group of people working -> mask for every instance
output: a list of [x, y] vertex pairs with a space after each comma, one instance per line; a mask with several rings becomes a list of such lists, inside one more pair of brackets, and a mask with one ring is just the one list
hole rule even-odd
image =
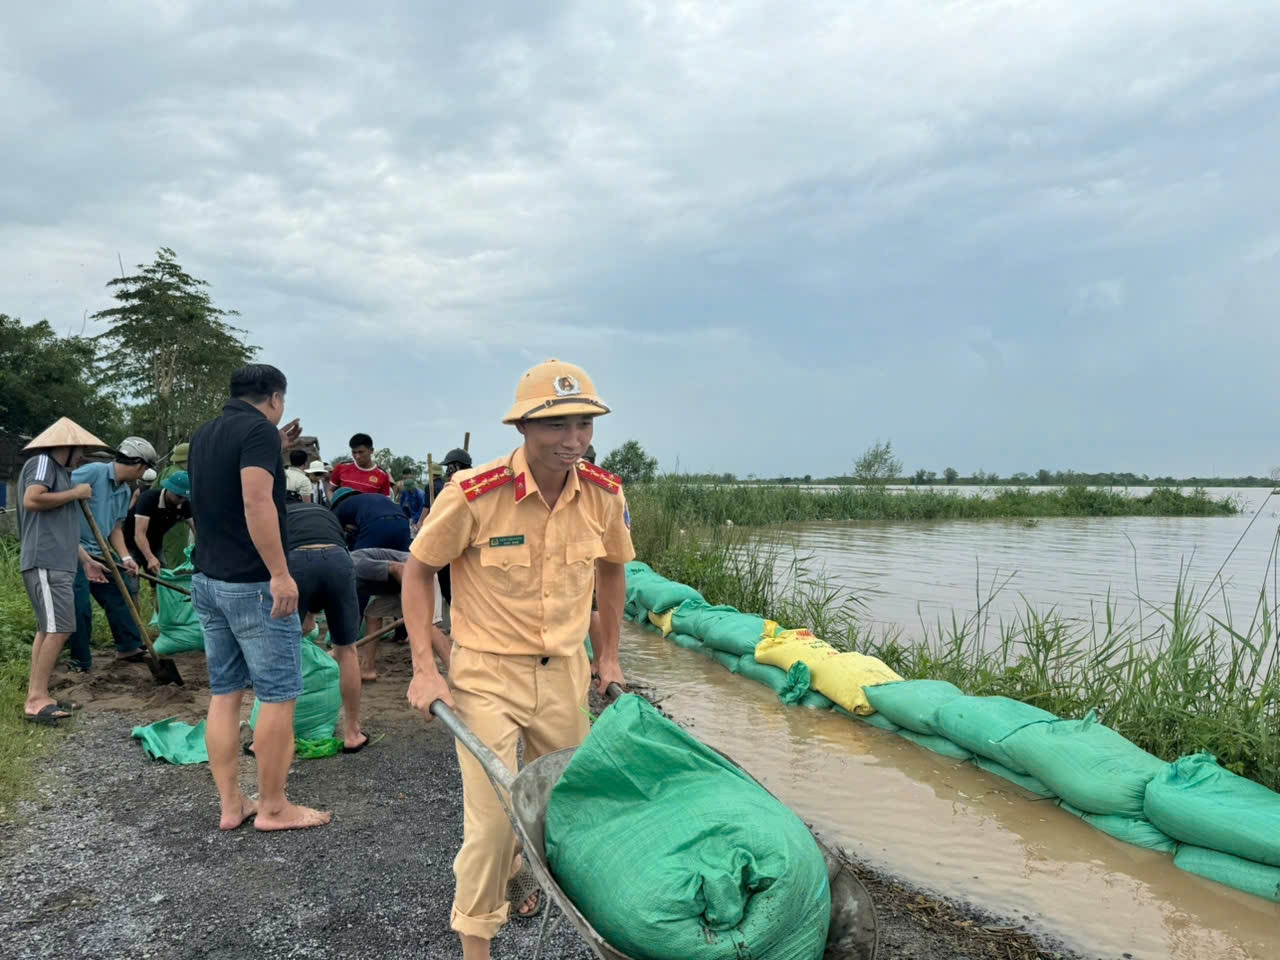
[[[595, 418], [609, 412], [584, 369], [552, 359], [524, 373], [503, 422], [516, 428], [522, 443], [508, 455], [477, 468], [455, 461], [415, 525], [395, 501], [390, 477], [372, 463], [372, 446], [340, 465], [291, 499], [282, 453], [296, 446], [302, 429], [296, 419], [282, 427], [288, 380], [275, 366], [253, 363], [234, 372], [222, 413], [192, 434], [185, 471], [170, 472], [133, 522], [142, 565], [127, 548], [119, 503], [130, 500], [127, 484], [156, 466], [155, 451], [140, 438], [130, 438], [80, 480], [72, 473], [86, 452], [107, 449], [103, 442], [64, 418], [32, 441], [22, 480], [22, 572], [38, 620], [26, 710], [31, 718], [55, 723], [75, 707], [49, 696], [48, 677], [74, 622], [78, 580], [105, 605], [105, 570], [81, 535], [76, 502], [86, 500], [130, 572], [163, 558], [150, 538], [159, 513], [185, 505], [195, 529], [193, 601], [204, 631], [211, 693], [205, 740], [221, 806], [220, 829], [233, 830], [251, 819], [261, 832], [327, 825], [331, 814], [289, 802], [285, 787], [293, 750], [293, 708], [302, 690], [300, 639], [306, 620], [323, 611], [341, 673], [344, 750], [357, 751], [369, 742], [359, 725], [360, 667], [355, 652], [360, 614], [375, 608], [360, 599], [399, 594], [414, 663], [408, 703], [429, 722], [433, 703], [443, 701], [514, 771], [520, 741], [525, 761], [580, 743], [587, 733], [587, 690], [624, 682], [617, 652], [625, 587], [625, 563], [635, 558], [622, 482], [589, 460]], [[466, 960], [488, 960], [490, 942], [511, 914], [531, 917], [543, 908], [537, 885], [519, 853], [513, 831], [479, 762], [459, 746], [464, 792], [464, 841], [454, 863], [457, 886], [450, 920]], [[239, 786], [239, 729], [244, 690], [252, 687], [261, 705], [252, 748], [257, 760], [258, 796], [251, 799]], [[437, 628], [437, 585], [452, 600], [451, 637]], [[594, 655], [589, 661], [583, 640], [590, 634]]]

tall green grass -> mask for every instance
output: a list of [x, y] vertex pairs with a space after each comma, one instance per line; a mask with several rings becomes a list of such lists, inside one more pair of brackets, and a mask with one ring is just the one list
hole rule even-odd
[[1161, 487], [1140, 498], [1121, 491], [1075, 486], [1038, 491], [1027, 488], [1001, 488], [988, 496], [952, 491], [924, 490], [892, 490], [882, 487], [846, 486], [835, 490], [691, 482], [675, 475], [627, 489], [633, 512], [649, 503], [669, 514], [679, 526], [750, 525], [829, 520], [896, 520], [1140, 516], [1230, 516], [1240, 511], [1232, 499], [1213, 499], [1203, 488], [1187, 492]]
[[925, 623], [912, 632], [871, 627], [864, 603], [822, 574], [814, 558], [786, 554], [777, 545], [758, 542], [743, 528], [686, 526], [660, 497], [629, 496], [637, 555], [666, 577], [690, 584], [711, 603], [725, 603], [793, 627], [807, 627], [837, 647], [876, 655], [905, 677], [944, 679], [973, 695], [1001, 695], [1031, 703], [1069, 719], [1097, 708], [1104, 722], [1143, 748], [1168, 761], [1204, 748], [1234, 771], [1280, 791], [1280, 657], [1275, 628], [1275, 590], [1266, 590], [1267, 579], [1276, 575], [1276, 549], [1262, 577], [1257, 600], [1246, 621], [1209, 613], [1223, 586], [1218, 582], [1197, 593], [1184, 578], [1167, 604], [1140, 599], [1138, 612], [1123, 619], [1111, 599], [1095, 608], [1087, 620], [1068, 619], [1055, 609], [1040, 610], [1024, 599], [1020, 613], [1005, 621], [992, 616], [993, 600], [1008, 583], [995, 583], [977, 598], [977, 614]]

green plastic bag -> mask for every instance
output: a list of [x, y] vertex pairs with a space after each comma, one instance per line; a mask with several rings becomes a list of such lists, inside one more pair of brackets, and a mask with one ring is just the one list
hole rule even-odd
[[946, 681], [932, 680], [907, 680], [864, 687], [864, 692], [872, 707], [899, 726], [919, 734], [938, 735], [936, 720], [937, 711], [944, 703], [964, 695], [959, 689]]
[[641, 698], [628, 694], [600, 716], [550, 795], [546, 823], [546, 852], [551, 871], [576, 907], [614, 948], [639, 960], [819, 960], [824, 953], [832, 901], [823, 854], [802, 821], [734, 765], [667, 720]]
[[738, 672], [743, 676], [765, 685], [775, 692], [783, 703], [790, 705], [797, 704], [809, 690], [811, 677], [808, 666], [799, 660], [788, 672], [771, 665], [757, 663], [752, 655], [744, 655], [739, 662]]
[[836, 704], [834, 711], [849, 718], [859, 721], [873, 727], [889, 732], [896, 733], [902, 729], [886, 717], [879, 713], [873, 713], [866, 716], [855, 714]]
[[1175, 866], [1185, 871], [1274, 902], [1280, 902], [1280, 868], [1237, 857], [1227, 853], [1185, 844], [1179, 847], [1174, 858]]
[[653, 571], [648, 565], [637, 561], [631, 561], [626, 566], [626, 598], [628, 603], [635, 601], [649, 612], [664, 613], [687, 600], [695, 599], [706, 603], [699, 593], [691, 587], [684, 584], [669, 580]]
[[146, 726], [134, 727], [130, 736], [141, 740], [144, 751], [152, 759], [157, 759], [180, 765], [207, 763], [208, 759], [205, 737], [206, 720], [202, 720], [194, 726], [170, 717]]
[[1210, 753], [1202, 753], [1181, 757], [1160, 771], [1147, 786], [1144, 807], [1146, 817], [1161, 830], [1183, 843], [1231, 854], [1249, 860], [1280, 867], [1280, 795], [1257, 783], [1238, 776], [1221, 767]]
[[962, 696], [947, 700], [937, 710], [934, 722], [937, 733], [978, 755], [998, 762], [1020, 774], [1025, 774], [1026, 770], [1018, 770], [999, 744], [1005, 737], [1029, 723], [1059, 719], [1055, 715], [1034, 706], [1001, 696]]
[[1040, 780], [1071, 805], [1086, 812], [1140, 819], [1144, 818], [1144, 799], [1149, 782], [1169, 765], [1098, 722], [1095, 710], [1082, 720], [1058, 720], [1033, 723], [1018, 730], [1000, 742], [1012, 761], [1009, 766], [1016, 771], [1024, 771]]
[[[314, 643], [319, 631], [313, 631], [309, 636], [300, 638], [301, 648], [303, 691], [296, 702], [294, 716], [294, 733], [296, 741], [322, 741], [332, 739], [341, 707], [338, 663]], [[250, 718], [250, 726], [255, 729], [261, 703], [256, 698]]]
[[833, 709], [835, 705], [833, 701], [816, 690], [810, 689], [798, 700], [799, 705], [808, 709], [824, 711]]
[[701, 641], [694, 637], [674, 632], [668, 635], [668, 639], [680, 648], [693, 650], [702, 648], [704, 646]]
[[[156, 610], [151, 622], [159, 628], [159, 634], [154, 643], [157, 655], [170, 656], [180, 653], [204, 650], [204, 638], [202, 626], [195, 610], [190, 596], [153, 583], [156, 600]], [[187, 560], [176, 568], [160, 570], [159, 579], [182, 588], [190, 593], [192, 579], [195, 569], [190, 560], [191, 547], [187, 547]]]
[[1039, 797], [1047, 799], [1056, 797], [1051, 788], [1035, 778], [1028, 775], [1020, 774], [1000, 763], [981, 756], [975, 755], [973, 759], [976, 766], [986, 772], [1002, 778]]
[[710, 606], [699, 600], [687, 600], [673, 612], [672, 625], [675, 631], [697, 637], [709, 647], [738, 656], [752, 654], [763, 635], [765, 621], [762, 617], [742, 613], [730, 606]]
[[924, 748], [947, 758], [962, 761], [973, 759], [973, 753], [943, 737], [927, 734], [921, 734], [904, 727], [897, 730], [898, 735]]
[[739, 667], [742, 657], [712, 648], [708, 648], [710, 652], [711, 657], [724, 667], [731, 672], [736, 673], [739, 671]]
[[1080, 810], [1063, 801], [1059, 801], [1059, 808], [1083, 820], [1102, 832], [1114, 838], [1130, 844], [1163, 853], [1173, 853], [1177, 847], [1177, 843], [1145, 819], [1135, 819], [1123, 817], [1090, 814]]

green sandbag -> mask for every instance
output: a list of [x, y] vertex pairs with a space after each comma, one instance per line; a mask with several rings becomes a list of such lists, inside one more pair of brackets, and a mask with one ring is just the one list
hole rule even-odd
[[1028, 723], [1059, 719], [1054, 715], [1037, 707], [1001, 696], [963, 696], [949, 699], [938, 708], [934, 721], [937, 733], [980, 756], [999, 762], [1019, 774], [1027, 774], [1016, 766], [1006, 754], [998, 742]]
[[905, 728], [901, 728], [896, 731], [898, 735], [922, 747], [947, 758], [961, 761], [973, 759], [973, 753], [953, 743], [944, 737], [926, 734], [921, 734]]
[[676, 645], [684, 649], [698, 649], [704, 646], [701, 641], [694, 637], [679, 633], [674, 633], [668, 634], [668, 639]]
[[1056, 797], [1053, 790], [1035, 778], [1028, 775], [1020, 774], [1000, 763], [981, 756], [975, 755], [973, 759], [975, 765], [984, 771], [1004, 779], [1039, 797], [1047, 799]]
[[[296, 702], [293, 722], [295, 739], [301, 741], [323, 741], [333, 738], [341, 705], [338, 663], [314, 643], [319, 631], [313, 631], [309, 636], [300, 638], [303, 691]], [[256, 698], [250, 717], [250, 726], [255, 729], [261, 703]]]
[[1163, 853], [1173, 853], [1177, 847], [1177, 843], [1145, 819], [1135, 819], [1124, 817], [1089, 814], [1076, 808], [1064, 801], [1059, 801], [1058, 805], [1062, 810], [1079, 818], [1104, 833], [1114, 838], [1133, 845]]
[[1000, 743], [1012, 761], [1009, 765], [1016, 770], [1024, 770], [1044, 783], [1066, 802], [1086, 812], [1139, 819], [1144, 818], [1144, 798], [1148, 783], [1168, 765], [1099, 722], [1094, 710], [1081, 720], [1058, 720], [1033, 723], [1016, 731]]
[[777, 694], [782, 702], [791, 705], [798, 703], [809, 690], [811, 678], [807, 665], [798, 660], [788, 672], [772, 665], [757, 663], [752, 655], [744, 655], [740, 660], [738, 670], [741, 675], [769, 687]]
[[1280, 795], [1257, 783], [1238, 776], [1221, 767], [1210, 753], [1202, 753], [1181, 757], [1160, 771], [1147, 786], [1144, 807], [1146, 818], [1175, 839], [1196, 846], [1231, 854], [1249, 860], [1280, 867]]
[[589, 635], [584, 641], [584, 646], [589, 662], [594, 662], [594, 650]]
[[151, 622], [159, 628], [159, 634], [154, 643], [157, 654], [163, 656], [204, 650], [204, 638], [202, 626], [189, 595], [191, 588], [191, 582], [195, 569], [188, 559], [176, 568], [160, 570], [159, 577], [162, 581], [184, 588], [186, 594], [153, 583], [156, 600], [156, 611]]
[[931, 680], [905, 680], [864, 687], [864, 691], [872, 707], [896, 724], [918, 734], [937, 735], [936, 716], [938, 709], [945, 703], [963, 695], [959, 688], [945, 681]]
[[833, 709], [838, 713], [876, 728], [895, 733], [899, 732], [901, 728], [886, 717], [878, 713], [873, 713], [865, 716], [852, 713], [837, 704]]
[[798, 704], [803, 707], [810, 709], [824, 711], [833, 709], [835, 705], [834, 702], [816, 690], [810, 689], [798, 700]]
[[546, 854], [552, 873], [577, 908], [614, 949], [640, 960], [736, 960], [747, 957], [775, 960], [819, 960], [824, 953], [832, 901], [823, 854], [802, 821], [739, 769], [662, 716], [639, 696], [625, 695], [600, 716], [551, 793], [546, 814]]
[[1274, 902], [1280, 902], [1280, 868], [1237, 857], [1227, 853], [1184, 844], [1179, 847], [1174, 857], [1174, 865], [1185, 871]]
[[704, 601], [688, 600], [680, 605], [672, 614], [672, 627], [676, 631], [697, 637], [714, 649], [740, 656], [753, 654], [763, 635], [764, 621], [762, 617], [742, 613], [730, 606], [709, 606]]
[[628, 603], [635, 601], [649, 611], [662, 614], [688, 600], [694, 599], [705, 602], [700, 594], [691, 587], [665, 578], [655, 572], [644, 563], [634, 561], [626, 564], [626, 598]]
[[152, 759], [164, 760], [177, 765], [207, 763], [208, 757], [205, 741], [206, 720], [201, 720], [195, 727], [171, 717], [149, 725], [134, 727], [130, 736], [140, 739], [145, 752]]
[[708, 647], [711, 657], [731, 672], [738, 673], [742, 657]]

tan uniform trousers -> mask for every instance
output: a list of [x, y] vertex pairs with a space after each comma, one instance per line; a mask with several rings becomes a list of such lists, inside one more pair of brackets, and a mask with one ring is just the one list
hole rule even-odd
[[[517, 739], [523, 737], [525, 763], [551, 752], [581, 744], [589, 729], [586, 712], [591, 667], [582, 646], [573, 656], [548, 658], [482, 653], [454, 645], [448, 675], [458, 717], [513, 771], [517, 768]], [[454, 862], [456, 889], [450, 927], [458, 933], [491, 940], [508, 920], [506, 890], [518, 842], [492, 785], [478, 761], [459, 743], [457, 748], [464, 790], [464, 842]]]

